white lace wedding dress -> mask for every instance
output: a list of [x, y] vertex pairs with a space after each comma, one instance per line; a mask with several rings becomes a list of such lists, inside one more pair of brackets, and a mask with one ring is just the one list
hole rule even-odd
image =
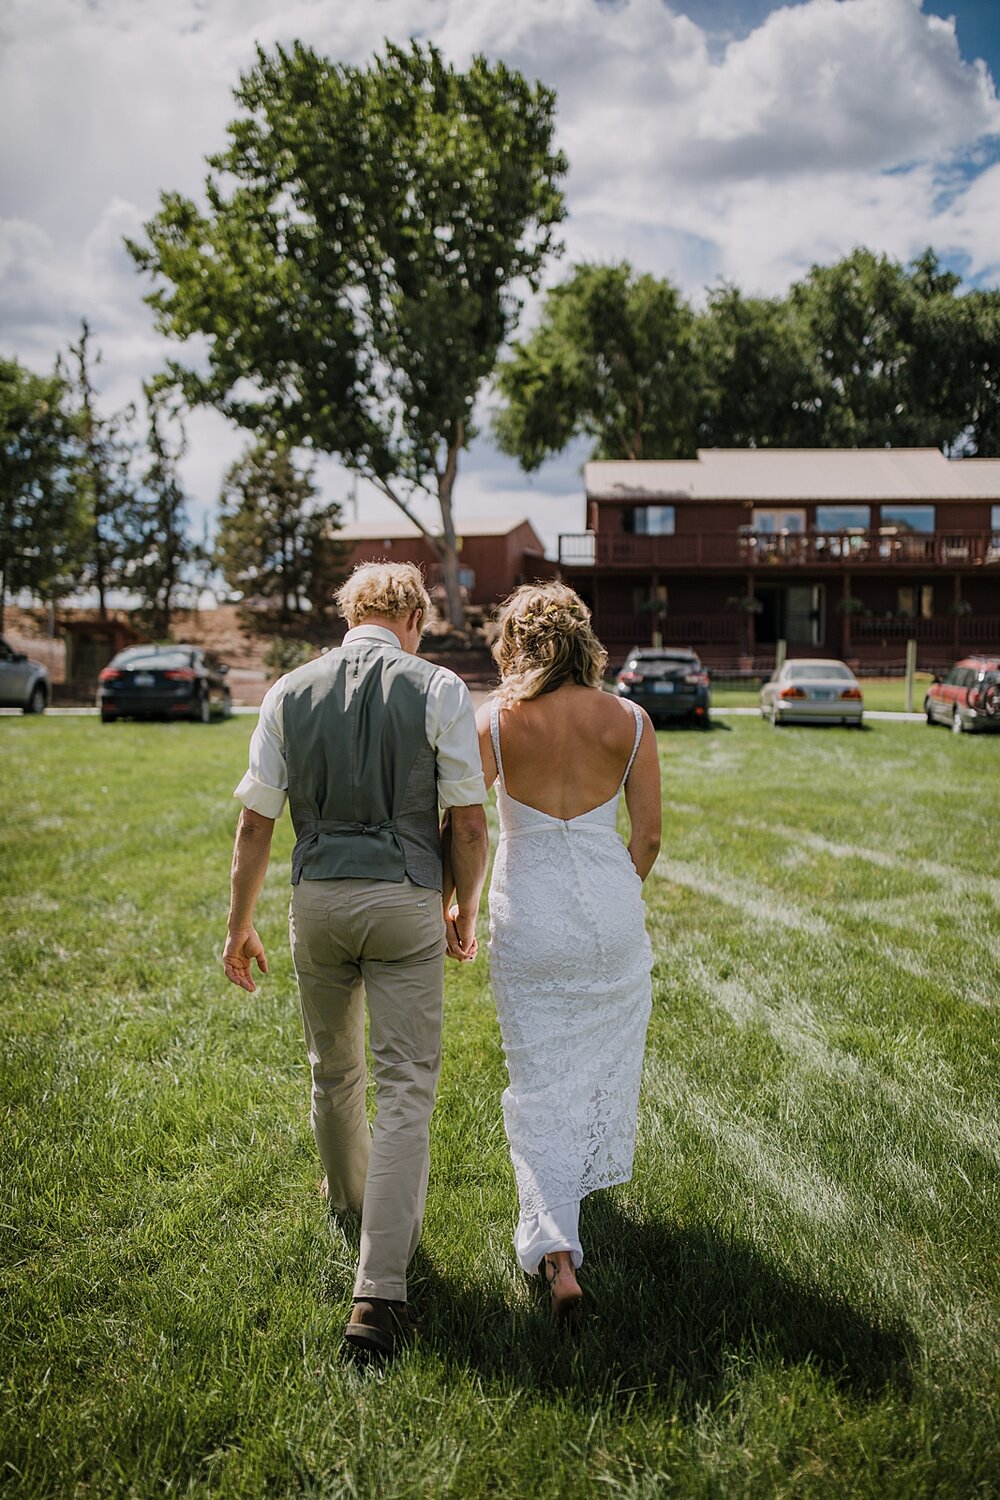
[[499, 843], [490, 886], [490, 972], [510, 1081], [501, 1100], [521, 1207], [514, 1248], [525, 1271], [535, 1272], [544, 1254], [568, 1248], [577, 1267], [582, 1261], [578, 1222], [580, 1200], [594, 1190], [627, 1180], [631, 1176], [643, 1051], [651, 1003], [651, 947], [645, 928], [640, 879], [616, 827], [618, 801], [639, 746], [643, 722], [637, 707], [634, 746], [618, 792], [602, 805], [569, 820], [558, 819], [511, 798], [503, 774], [498, 706], [491, 709], [491, 734], [498, 770]]

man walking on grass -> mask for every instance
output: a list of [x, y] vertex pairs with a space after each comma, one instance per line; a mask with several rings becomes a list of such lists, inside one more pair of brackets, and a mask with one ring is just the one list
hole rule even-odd
[[[288, 800], [296, 841], [292, 854], [291, 943], [312, 1074], [312, 1126], [325, 1175], [324, 1190], [331, 1210], [361, 1213], [360, 1255], [346, 1342], [360, 1356], [390, 1356], [414, 1327], [407, 1304], [406, 1272], [420, 1236], [429, 1169], [429, 1125], [441, 1060], [444, 952], [462, 961], [476, 956], [475, 922], [487, 861], [485, 794], [471, 699], [459, 677], [415, 655], [431, 605], [418, 569], [409, 563], [359, 565], [336, 595], [349, 628], [341, 646], [283, 677], [266, 694], [250, 745], [249, 768], [234, 794], [242, 803], [232, 864], [232, 900], [223, 961], [228, 979], [253, 993], [252, 961], [266, 974], [268, 962], [252, 919], [268, 863], [274, 822]], [[370, 1132], [365, 1110], [364, 1004], [367, 996], [377, 1113]], [[442, 913], [442, 838], [448, 845], [457, 905]]]

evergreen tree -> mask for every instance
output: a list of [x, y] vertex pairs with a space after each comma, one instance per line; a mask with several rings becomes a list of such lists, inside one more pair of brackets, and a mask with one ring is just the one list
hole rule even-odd
[[[155, 638], [169, 638], [171, 622], [183, 591], [198, 589], [194, 571], [205, 555], [189, 535], [186, 497], [177, 467], [186, 450], [186, 438], [177, 412], [168, 408], [166, 395], [154, 385], [144, 387], [147, 417], [146, 464], [130, 515], [130, 531], [125, 550], [124, 576], [129, 588], [139, 596], [138, 614]], [[180, 432], [172, 444], [167, 429], [171, 419]]]
[[0, 358], [0, 630], [7, 596], [23, 589], [54, 600], [71, 585], [83, 532], [75, 468], [76, 431], [65, 382], [58, 372], [46, 377], [36, 375], [15, 360]]
[[226, 475], [221, 496], [216, 558], [227, 584], [244, 595], [261, 598], [277, 606], [280, 617], [285, 620], [308, 609], [323, 610], [338, 579], [344, 551], [334, 536], [340, 522], [340, 506], [334, 503], [318, 507], [313, 504], [318, 493], [312, 470], [298, 471], [292, 449], [285, 443], [261, 440], [248, 448]]
[[103, 361], [100, 351], [92, 352], [90, 326], [83, 319], [80, 340], [68, 348], [74, 373], [69, 378], [75, 406], [78, 449], [76, 472], [81, 511], [87, 523], [78, 562], [78, 581], [97, 592], [99, 617], [106, 619], [108, 592], [123, 583], [136, 498], [130, 471], [134, 449], [129, 430], [135, 414], [130, 407], [106, 417], [99, 413], [92, 371]]

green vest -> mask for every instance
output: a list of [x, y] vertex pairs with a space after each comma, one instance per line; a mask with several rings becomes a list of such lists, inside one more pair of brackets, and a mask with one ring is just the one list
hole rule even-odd
[[328, 652], [288, 675], [282, 706], [289, 807], [296, 838], [292, 856], [291, 881], [365, 878], [400, 883], [407, 875], [417, 884], [441, 890], [442, 876], [435, 755], [426, 735], [427, 690], [437, 668], [422, 659], [368, 638]]

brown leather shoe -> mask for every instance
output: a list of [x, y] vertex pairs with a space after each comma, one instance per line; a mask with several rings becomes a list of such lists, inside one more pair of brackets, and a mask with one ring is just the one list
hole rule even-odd
[[350, 1319], [344, 1330], [344, 1339], [351, 1352], [362, 1358], [391, 1358], [399, 1348], [411, 1340], [416, 1326], [407, 1304], [403, 1302], [373, 1298], [354, 1301]]

